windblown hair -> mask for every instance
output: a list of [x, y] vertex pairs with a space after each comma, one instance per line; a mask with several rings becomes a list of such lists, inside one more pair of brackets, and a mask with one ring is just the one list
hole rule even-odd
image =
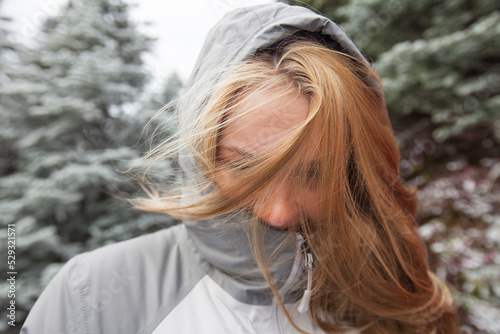
[[[426, 251], [415, 229], [416, 193], [405, 188], [399, 180], [399, 152], [386, 109], [380, 81], [372, 69], [360, 60], [312, 41], [298, 40], [267, 50], [263, 50], [230, 71], [230, 75], [222, 76], [210, 93], [200, 98], [199, 111], [181, 130], [180, 141], [195, 161], [193, 169], [197, 171], [196, 200], [190, 201], [149, 189], [150, 198], [134, 203], [140, 209], [168, 213], [176, 217], [195, 220], [213, 217], [239, 210], [250, 211], [255, 203], [267, 198], [272, 200], [273, 192], [265, 186], [279, 177], [293, 186], [296, 193], [313, 191], [319, 194], [318, 219], [312, 219], [301, 212], [299, 225], [290, 232], [299, 232], [304, 236], [315, 259], [312, 296], [309, 311], [313, 320], [326, 332], [342, 332], [354, 327], [365, 333], [456, 333], [455, 308], [450, 291], [438, 277], [429, 271]], [[229, 124], [251, 110], [240, 111], [241, 100], [253, 93], [275, 91], [276, 97], [291, 93], [304, 95], [309, 99], [310, 107], [308, 118], [284, 140], [236, 165], [220, 161], [217, 149], [219, 138]], [[170, 143], [162, 143], [148, 153], [147, 159], [163, 160], [180, 148]], [[319, 145], [320, 158], [313, 172], [302, 160], [310, 145]], [[286, 310], [269, 273], [265, 259], [260, 258], [259, 263], [284, 311]], [[220, 173], [231, 173], [232, 182], [223, 187], [217, 185]], [[253, 246], [256, 257], [262, 257], [258, 250], [260, 245], [256, 242]], [[311, 138], [319, 133], [320, 143], [312, 143]], [[194, 103], [192, 97], [178, 105]], [[270, 122], [277, 121], [270, 116]]]

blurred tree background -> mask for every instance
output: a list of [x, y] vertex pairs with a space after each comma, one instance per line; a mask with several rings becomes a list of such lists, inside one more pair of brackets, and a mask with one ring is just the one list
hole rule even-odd
[[427, 244], [432, 268], [449, 283], [459, 304], [462, 327], [468, 333], [500, 333], [500, 75], [500, 2], [493, 0], [448, 0], [444, 1], [426, 0], [415, 1], [399, 0], [307, 0], [287, 2], [317, 10], [339, 24], [373, 64], [383, 83], [389, 112], [401, 150], [401, 174], [406, 183], [418, 188], [420, 201], [419, 216], [420, 232]]
[[[140, 103], [150, 77], [143, 66], [142, 57], [149, 49], [153, 40], [140, 34], [129, 18], [129, 6], [120, 0], [86, 0], [82, 1], [70, 1], [61, 9], [60, 14], [45, 21], [32, 46], [18, 45], [9, 36], [6, 20], [1, 21], [0, 35], [0, 221], [3, 229], [7, 232], [7, 224], [15, 224], [17, 240], [15, 271], [19, 272], [16, 282], [16, 328], [9, 328], [6, 321], [0, 322], [0, 332], [17, 333], [29, 309], [48, 282], [67, 260], [78, 253], [163, 228], [174, 223], [173, 219], [165, 215], [145, 213], [129, 209], [119, 196], [136, 194], [136, 190], [127, 179], [126, 169], [135, 165], [148, 146], [140, 134], [153, 112], [171, 99], [181, 87], [180, 79], [174, 75], [168, 80], [164, 91], [153, 99], [157, 104]], [[0, 302], [2, 319], [6, 319], [8, 283], [3, 279], [0, 284]], [[1, 233], [0, 240], [2, 258], [7, 259], [7, 233]], [[4, 260], [0, 266], [3, 273], [9, 271]], [[169, 166], [166, 162], [164, 174], [168, 174]]]
[[[0, 322], [0, 333], [17, 333], [29, 309], [44, 287], [65, 261], [78, 253], [175, 224], [169, 217], [130, 210], [118, 198], [118, 194], [134, 194], [138, 190], [131, 185], [123, 171], [134, 165], [148, 147], [141, 132], [154, 111], [172, 99], [183, 86], [175, 72], [166, 78], [163, 90], [148, 95], [148, 83], [153, 79], [143, 65], [142, 56], [150, 50], [152, 40], [140, 34], [129, 18], [130, 7], [120, 0], [71, 0], [58, 15], [46, 20], [32, 46], [15, 44], [8, 30], [8, 20], [0, 17], [0, 223], [6, 231], [7, 224], [16, 224], [17, 238], [16, 260], [17, 287], [21, 294], [16, 295], [17, 331], [7, 327], [6, 322]], [[405, 181], [418, 189], [420, 198], [419, 229], [429, 249], [429, 260], [434, 270], [449, 283], [459, 304], [462, 327], [468, 333], [500, 333], [500, 2], [492, 0], [409, 1], [405, 0], [309, 0], [288, 2], [312, 8], [338, 22], [374, 65], [383, 82], [389, 111], [401, 150], [401, 174]], [[5, 319], [8, 286], [4, 280], [0, 284], [1, 316]], [[172, 171], [166, 161], [162, 172], [166, 177]], [[7, 245], [6, 234], [0, 234], [0, 244]], [[7, 272], [6, 263], [1, 263], [0, 270]], [[161, 122], [170, 122], [166, 112]], [[7, 258], [3, 247], [0, 256]]]

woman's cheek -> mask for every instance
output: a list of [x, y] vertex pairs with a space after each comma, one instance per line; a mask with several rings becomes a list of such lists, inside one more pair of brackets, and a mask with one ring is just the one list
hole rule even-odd
[[299, 198], [301, 208], [308, 217], [314, 221], [318, 221], [320, 219], [321, 205], [322, 205], [321, 200], [321, 196], [319, 191], [313, 190], [305, 190]]

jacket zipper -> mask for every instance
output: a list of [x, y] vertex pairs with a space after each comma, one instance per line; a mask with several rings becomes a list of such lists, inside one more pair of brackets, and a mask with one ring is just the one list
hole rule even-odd
[[[300, 302], [298, 310], [301, 314], [307, 312], [311, 293], [312, 281], [312, 274], [313, 258], [312, 254], [308, 249], [307, 243], [303, 236], [299, 234], [297, 234], [298, 247], [301, 251], [295, 258], [290, 274], [284, 284], [279, 291], [280, 296], [286, 296], [292, 287], [296, 285], [301, 276], [300, 271], [301, 266], [304, 262], [308, 276], [307, 287]], [[273, 297], [272, 308], [273, 328], [273, 333], [282, 333], [281, 326], [282, 320], [281, 322], [282, 314], [280, 317], [279, 306], [276, 297]], [[301, 309], [305, 309], [305, 311], [301, 311]]]
[[306, 313], [309, 309], [309, 304], [312, 292], [312, 273], [313, 263], [314, 261], [312, 253], [307, 249], [304, 251], [305, 261], [305, 265], [307, 272], [307, 286], [297, 310], [298, 310], [299, 313]]

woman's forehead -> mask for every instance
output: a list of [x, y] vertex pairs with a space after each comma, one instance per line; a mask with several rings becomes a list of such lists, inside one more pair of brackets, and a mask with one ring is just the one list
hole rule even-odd
[[229, 114], [226, 120], [226, 124], [220, 138], [219, 143], [222, 146], [232, 146], [245, 151], [255, 151], [267, 148], [287, 138], [291, 133], [299, 128], [307, 118], [309, 111], [309, 100], [306, 95], [296, 92], [281, 92], [275, 89], [265, 91], [261, 90], [251, 92], [242, 97]]

